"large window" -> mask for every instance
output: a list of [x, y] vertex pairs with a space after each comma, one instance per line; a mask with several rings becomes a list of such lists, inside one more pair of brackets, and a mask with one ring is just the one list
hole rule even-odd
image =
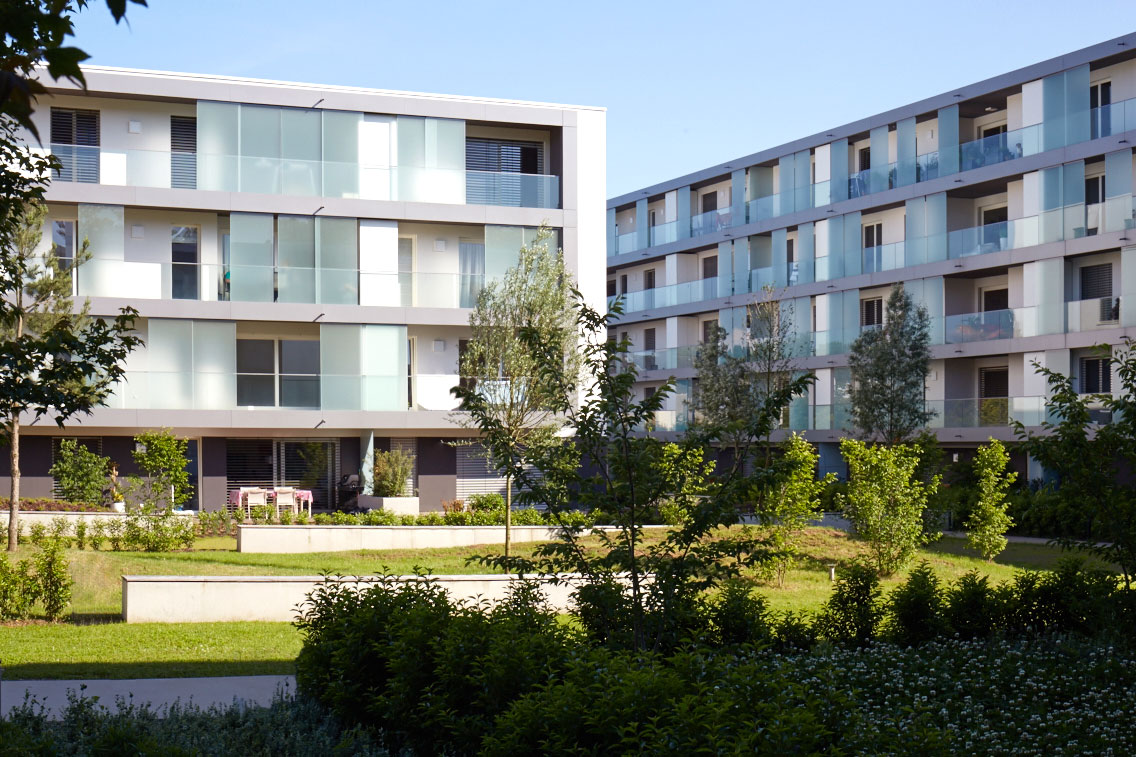
[[314, 340], [237, 339], [237, 406], [246, 407], [320, 408], [320, 377], [319, 342]]
[[1081, 394], [1111, 393], [1111, 360], [1107, 358], [1082, 358], [1081, 363]]

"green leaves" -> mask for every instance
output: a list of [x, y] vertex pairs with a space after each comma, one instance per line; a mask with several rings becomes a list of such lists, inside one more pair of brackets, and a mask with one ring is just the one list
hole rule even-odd
[[987, 560], [991, 560], [1005, 549], [1007, 544], [1005, 532], [1015, 524], [1007, 513], [1007, 492], [1017, 476], [1014, 472], [1005, 473], [1010, 458], [1001, 442], [991, 438], [989, 444], [978, 447], [974, 468], [977, 479], [978, 498], [966, 522], [968, 547], [977, 551]]

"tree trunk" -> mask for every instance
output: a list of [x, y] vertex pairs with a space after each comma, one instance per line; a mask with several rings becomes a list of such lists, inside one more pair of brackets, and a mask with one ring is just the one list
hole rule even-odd
[[20, 494], [19, 441], [19, 423], [18, 416], [13, 416], [11, 426], [10, 442], [11, 482], [9, 512], [7, 551], [13, 552], [17, 550], [19, 529], [18, 515]]
[[504, 554], [507, 559], [510, 555], [511, 539], [511, 505], [512, 501], [511, 482], [511, 477], [506, 474], [505, 481], [506, 485], [505, 502], [506, 506], [505, 511], [505, 531]]

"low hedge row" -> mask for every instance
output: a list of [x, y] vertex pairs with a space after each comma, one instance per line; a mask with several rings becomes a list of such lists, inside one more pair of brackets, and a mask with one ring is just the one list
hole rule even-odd
[[[98, 504], [73, 502], [48, 498], [38, 498], [28, 499], [20, 498], [19, 503], [19, 511], [25, 512], [111, 512], [110, 507]], [[10, 498], [0, 497], [0, 510], [6, 512], [9, 507]]]

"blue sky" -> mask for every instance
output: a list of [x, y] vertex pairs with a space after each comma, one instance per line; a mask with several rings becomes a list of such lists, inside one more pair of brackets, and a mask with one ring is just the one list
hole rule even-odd
[[953, 3], [869, 2], [641, 2], [628, 0], [548, 2], [479, 1], [389, 2], [385, 0], [150, 0], [152, 8], [129, 6], [129, 26], [114, 26], [104, 4], [96, 0], [78, 18], [76, 42], [99, 64], [395, 89], [597, 105], [608, 107], [608, 196], [612, 196], [772, 146], [1136, 30], [1136, 2], [1116, 0], [1081, 3], [1070, 0], [959, 0]]

